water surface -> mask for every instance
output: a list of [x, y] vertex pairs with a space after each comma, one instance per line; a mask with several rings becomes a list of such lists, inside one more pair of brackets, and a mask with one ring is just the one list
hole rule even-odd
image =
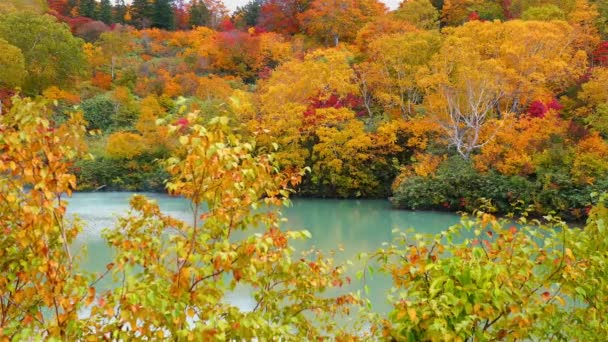
[[[312, 239], [294, 244], [297, 249], [305, 249], [313, 247], [328, 252], [341, 246], [345, 249], [335, 257], [339, 262], [349, 259], [356, 263], [357, 255], [363, 252], [373, 252], [392, 239], [392, 230], [396, 228], [400, 229], [415, 228], [418, 232], [437, 233], [458, 222], [458, 215], [447, 213], [423, 211], [417, 212], [392, 209], [388, 200], [343, 200], [321, 199], [294, 199], [292, 207], [281, 209], [285, 217], [289, 220], [286, 228], [293, 230], [305, 229], [311, 232]], [[100, 234], [102, 230], [113, 226], [118, 216], [127, 213], [129, 200], [134, 193], [109, 192], [107, 193], [76, 193], [69, 201], [69, 213], [78, 215], [87, 224], [79, 240], [79, 245], [86, 245], [88, 256], [83, 264], [86, 269], [93, 272], [102, 272], [112, 259], [111, 252]], [[191, 219], [192, 215], [189, 204], [186, 200], [161, 194], [144, 194], [157, 200], [163, 212], [185, 220]], [[389, 278], [376, 276], [372, 279], [366, 279], [374, 309], [381, 312], [387, 311], [389, 306], [385, 299], [390, 283]], [[229, 299], [245, 309], [253, 305], [248, 290], [243, 288], [236, 291]], [[353, 278], [353, 282], [347, 290], [361, 290], [364, 283]], [[355, 274], [355, 268], [350, 273]]]

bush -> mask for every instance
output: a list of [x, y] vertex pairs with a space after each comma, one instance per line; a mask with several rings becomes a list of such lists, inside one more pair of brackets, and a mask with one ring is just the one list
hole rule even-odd
[[152, 158], [140, 158], [136, 161], [130, 161], [123, 159], [114, 159], [98, 157], [94, 160], [84, 160], [77, 163], [77, 172], [79, 189], [86, 191], [101, 189], [105, 191], [147, 191], [160, 192], [164, 191], [164, 181], [169, 177], [162, 167]]
[[84, 118], [87, 120], [89, 129], [100, 129], [104, 131], [108, 129], [112, 124], [112, 118], [115, 113], [115, 103], [106, 95], [99, 95], [90, 99], [83, 101], [81, 106], [84, 112]]
[[483, 203], [482, 199], [488, 199], [499, 213], [505, 214], [529, 210], [533, 215], [543, 215], [553, 212], [565, 219], [579, 220], [585, 217], [585, 212], [593, 203], [590, 194], [608, 191], [608, 180], [602, 179], [597, 181], [593, 184], [576, 184], [572, 182], [568, 173], [553, 172], [530, 178], [503, 175], [495, 172], [480, 173], [473, 168], [472, 164], [457, 157], [448, 160], [441, 165], [435, 176], [425, 178], [417, 176], [406, 179], [395, 188], [391, 201], [395, 207], [406, 209], [431, 209], [472, 211]]

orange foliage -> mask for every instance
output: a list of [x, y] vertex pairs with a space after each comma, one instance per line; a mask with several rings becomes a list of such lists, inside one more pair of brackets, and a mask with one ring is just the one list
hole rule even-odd
[[95, 72], [95, 74], [93, 78], [92, 79], [92, 84], [97, 87], [108, 90], [111, 88], [112, 80], [112, 79], [111, 75], [101, 72], [97, 71], [99, 72]]
[[550, 112], [545, 118], [531, 118], [527, 117], [519, 118], [510, 117], [500, 120], [495, 120], [490, 124], [496, 126], [501, 125], [502, 129], [497, 132], [495, 138], [481, 148], [481, 153], [473, 158], [476, 168], [483, 173], [492, 168], [505, 175], [529, 175], [536, 172], [541, 159], [536, 159], [549, 145], [552, 136], [565, 136], [568, 128], [568, 122], [563, 120], [554, 112]]
[[51, 87], [46, 89], [43, 93], [44, 97], [50, 100], [61, 100], [65, 101], [70, 104], [76, 104], [80, 102], [80, 96], [76, 94], [71, 93], [54, 86]]

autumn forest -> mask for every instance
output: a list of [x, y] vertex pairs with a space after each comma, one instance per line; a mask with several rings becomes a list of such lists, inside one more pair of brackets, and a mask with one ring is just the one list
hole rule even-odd
[[[608, 237], [606, 230], [608, 190], [608, 1], [597, 0], [407, 0], [391, 11], [379, 0], [251, 0], [230, 12], [220, 0], [8, 0], [0, 2], [0, 276], [0, 341], [25, 340], [173, 340], [177, 341], [238, 340], [340, 340], [451, 341], [532, 340], [596, 341], [608, 335]], [[295, 251], [291, 241], [310, 238], [309, 232], [286, 229], [280, 209], [292, 198], [388, 199], [395, 209], [458, 212], [462, 222], [437, 235], [395, 230], [393, 242], [344, 264], [326, 250]], [[138, 194], [132, 197], [129, 210], [102, 233], [115, 258], [104, 270], [84, 271], [74, 246], [87, 223], [66, 213], [73, 192], [162, 192], [191, 202], [191, 219], [183, 220], [164, 213], [156, 202]], [[364, 285], [360, 292], [343, 289], [354, 281], [365, 282], [372, 272], [391, 279], [390, 313], [375, 312]], [[231, 290], [244, 286], [250, 287], [255, 307], [247, 311], [225, 301]], [[114, 286], [99, 286], [108, 278]]]

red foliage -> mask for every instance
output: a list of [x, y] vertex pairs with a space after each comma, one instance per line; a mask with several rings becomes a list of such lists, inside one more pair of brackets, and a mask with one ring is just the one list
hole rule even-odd
[[512, 19], [514, 17], [512, 11], [511, 13], [512, 0], [502, 0], [501, 5], [503, 9], [503, 12], [504, 16], [507, 20]]
[[595, 64], [599, 66], [608, 66], [608, 41], [604, 41], [599, 44], [599, 45], [596, 50], [592, 53], [594, 64]]
[[65, 23], [69, 26], [72, 32], [73, 33], [74, 33], [80, 28], [86, 24], [88, 24], [95, 21], [93, 19], [86, 17], [73, 17], [66, 16], [54, 11], [48, 13], [54, 16], [58, 19], [58, 21]]
[[304, 117], [310, 117], [315, 115], [317, 109], [326, 108], [333, 108], [337, 109], [344, 108], [349, 108], [357, 111], [357, 114], [360, 115], [365, 112], [361, 108], [363, 104], [363, 99], [360, 97], [349, 93], [346, 97], [340, 97], [335, 94], [333, 94], [326, 99], [321, 99], [318, 97], [311, 99], [311, 103], [308, 108], [304, 113]]
[[70, 8], [67, 0], [47, 0], [49, 8], [49, 12], [54, 12], [62, 16], [68, 16], [70, 13], [71, 8]]
[[258, 20], [259, 24], [258, 26], [266, 31], [271, 31], [290, 35], [298, 33], [300, 31], [300, 27], [297, 15], [305, 9], [304, 1], [300, 0], [269, 0], [263, 4], [260, 10], [260, 15]]
[[539, 118], [543, 118], [546, 116], [547, 112], [551, 110], [557, 112], [561, 111], [563, 109], [563, 105], [561, 105], [557, 99], [553, 98], [550, 102], [545, 103], [539, 100], [532, 102], [528, 108], [527, 112], [530, 117]]
[[470, 13], [468, 17], [468, 21], [479, 21], [481, 19], [477, 12], [475, 11], [474, 11]]
[[265, 66], [258, 74], [258, 77], [261, 79], [267, 79], [271, 76], [273, 69], [269, 67]]
[[224, 19], [219, 25], [218, 30], [226, 32], [233, 31], [235, 30], [235, 26], [234, 25], [230, 19]]
[[188, 126], [189, 124], [189, 122], [187, 118], [179, 118], [175, 123], [176, 125], [182, 127], [180, 128], [184, 128]]
[[528, 108], [527, 112], [530, 117], [539, 118], [544, 118], [548, 110], [544, 103], [538, 100], [532, 102]]
[[554, 110], [555, 112], [559, 112], [565, 107], [555, 98], [553, 98], [547, 105], [548, 110]]
[[184, 3], [184, 0], [179, 0], [175, 2], [174, 11], [175, 20], [176, 28], [182, 30], [186, 30], [190, 28], [189, 22], [190, 18], [190, 14], [187, 7]]

